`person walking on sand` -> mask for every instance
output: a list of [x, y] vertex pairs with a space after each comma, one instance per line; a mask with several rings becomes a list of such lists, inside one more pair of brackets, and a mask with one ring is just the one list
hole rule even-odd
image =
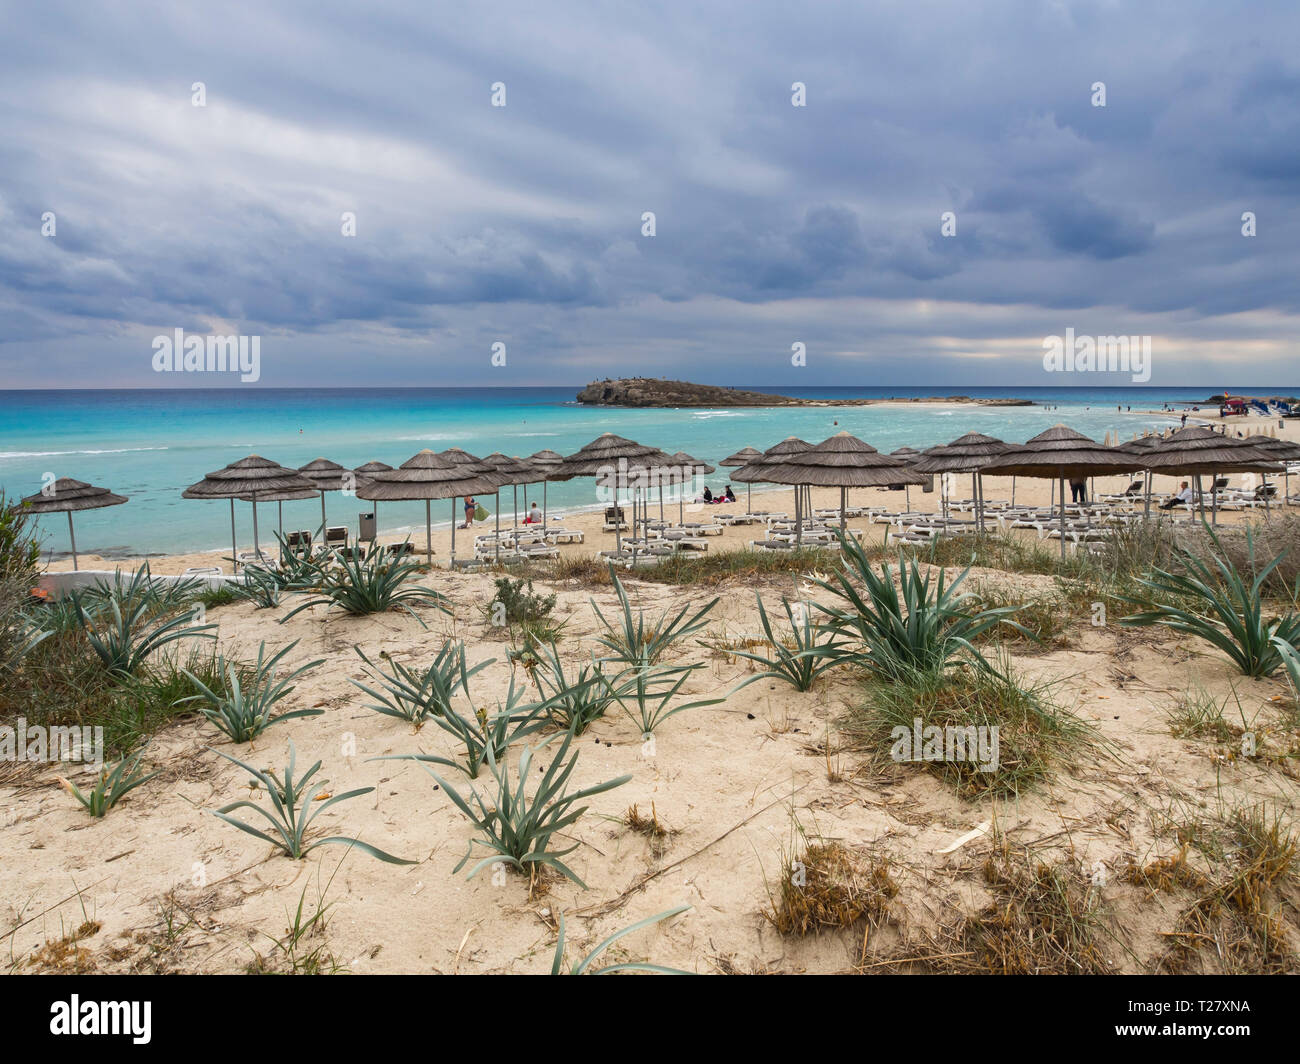
[[465, 522], [461, 527], [463, 529], [470, 529], [477, 506], [475, 498], [471, 496], [466, 496], [464, 500]]

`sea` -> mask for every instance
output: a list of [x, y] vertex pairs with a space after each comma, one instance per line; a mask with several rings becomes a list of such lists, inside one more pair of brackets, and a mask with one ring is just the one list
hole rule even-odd
[[[763, 450], [791, 434], [814, 443], [845, 430], [885, 452], [905, 445], [921, 449], [975, 431], [1018, 443], [1061, 421], [1099, 441], [1109, 432], [1124, 440], [1147, 429], [1163, 429], [1223, 388], [862, 387], [746, 388], [807, 398], [966, 397], [1029, 399], [1030, 407], [942, 407], [917, 403], [835, 408], [626, 409], [582, 406], [574, 402], [581, 385], [533, 388], [466, 388], [103, 390], [0, 390], [0, 490], [8, 499], [37, 493], [50, 475], [85, 481], [129, 497], [128, 504], [75, 514], [78, 551], [119, 559], [229, 549], [229, 503], [181, 499], [182, 490], [208, 473], [253, 453], [293, 468], [323, 456], [350, 468], [375, 459], [397, 466], [423, 448], [525, 456], [546, 448], [567, 456], [603, 432], [613, 432], [672, 453], [683, 450], [712, 464], [747, 445]], [[576, 479], [547, 487], [548, 508], [568, 511], [600, 505], [592, 479]], [[424, 530], [424, 503], [379, 503], [380, 533]], [[357, 527], [358, 514], [375, 508], [359, 498], [330, 493], [325, 497], [329, 523]], [[67, 517], [58, 513], [38, 518], [49, 555], [57, 559], [67, 553]], [[282, 503], [286, 529], [319, 527], [320, 501]], [[264, 543], [279, 519], [276, 503], [261, 503], [258, 514]], [[240, 544], [251, 539], [251, 505], [236, 502]], [[453, 501], [434, 502], [434, 519], [444, 525], [452, 519]], [[1261, 396], [1295, 394], [1294, 385], [1234, 392]], [[520, 490], [520, 505], [543, 499], [541, 487]], [[727, 468], [704, 479], [715, 491], [727, 484]], [[511, 512], [511, 488], [501, 495], [503, 515]], [[496, 501], [479, 498], [491, 511]]]

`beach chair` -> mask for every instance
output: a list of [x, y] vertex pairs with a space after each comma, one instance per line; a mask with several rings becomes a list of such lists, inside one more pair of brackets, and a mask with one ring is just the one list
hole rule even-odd
[[620, 507], [607, 507], [605, 511], [603, 531], [609, 532], [617, 530], [621, 531], [629, 527], [624, 509]]
[[415, 546], [411, 541], [407, 540], [400, 543], [396, 543], [388, 544], [386, 548], [389, 555], [395, 558], [397, 558], [415, 554]]
[[285, 539], [286, 546], [296, 553], [309, 551], [312, 545], [312, 535], [310, 531], [304, 530], [299, 530], [287, 533]]
[[349, 540], [349, 533], [346, 526], [331, 526], [326, 529], [325, 544], [326, 548], [343, 547], [347, 547]]
[[553, 544], [566, 543], [585, 543], [585, 536], [582, 530], [551, 527], [546, 532], [545, 536], [546, 542]]

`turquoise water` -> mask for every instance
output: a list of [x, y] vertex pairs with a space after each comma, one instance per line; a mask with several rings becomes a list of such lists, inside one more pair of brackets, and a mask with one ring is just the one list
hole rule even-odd
[[[939, 394], [1008, 395], [1034, 399], [1036, 407], [941, 409], [893, 404], [859, 408], [636, 410], [580, 407], [572, 402], [577, 386], [539, 389], [238, 389], [179, 391], [0, 391], [0, 487], [9, 498], [39, 492], [45, 473], [87, 481], [131, 497], [126, 505], [75, 515], [79, 551], [121, 557], [229, 548], [229, 503], [183, 500], [180, 492], [206, 474], [253, 452], [293, 468], [321, 455], [350, 468], [374, 459], [396, 466], [424, 447], [439, 451], [455, 445], [480, 456], [496, 451], [523, 456], [545, 448], [569, 455], [602, 432], [615, 432], [672, 453], [681, 449], [712, 463], [747, 445], [763, 449], [791, 434], [814, 442], [845, 429], [883, 451], [944, 443], [971, 430], [1019, 443], [1061, 420], [1099, 441], [1108, 430], [1126, 437], [1145, 428], [1167, 426], [1177, 415], [1148, 417], [1117, 412], [1116, 404], [1144, 408], [1203, 400], [1212, 389], [938, 389]], [[379, 524], [383, 533], [424, 526], [424, 505], [417, 503], [380, 503]], [[547, 491], [552, 507], [587, 507], [599, 504], [592, 479], [553, 484]], [[369, 503], [330, 492], [325, 499], [330, 522], [352, 526]], [[934, 394], [936, 389], [782, 389], [806, 397]], [[320, 521], [320, 502], [284, 503], [286, 528], [316, 528]], [[67, 548], [66, 516], [52, 515], [39, 518], [56, 558]], [[241, 545], [251, 538], [251, 506], [236, 503]], [[258, 506], [264, 541], [275, 524], [275, 504]], [[450, 520], [451, 502], [434, 503], [436, 519]], [[716, 490], [726, 483], [726, 469], [707, 479]], [[1258, 389], [1271, 395], [1295, 389]], [[527, 496], [541, 501], [540, 488]]]

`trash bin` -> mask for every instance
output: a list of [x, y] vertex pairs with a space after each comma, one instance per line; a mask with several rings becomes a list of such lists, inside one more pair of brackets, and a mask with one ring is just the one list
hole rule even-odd
[[376, 536], [376, 520], [374, 512], [358, 514], [359, 522], [358, 542], [373, 542]]
[[934, 486], [934, 477], [932, 473], [926, 479], [922, 487], [923, 493], [933, 493], [935, 489]]

